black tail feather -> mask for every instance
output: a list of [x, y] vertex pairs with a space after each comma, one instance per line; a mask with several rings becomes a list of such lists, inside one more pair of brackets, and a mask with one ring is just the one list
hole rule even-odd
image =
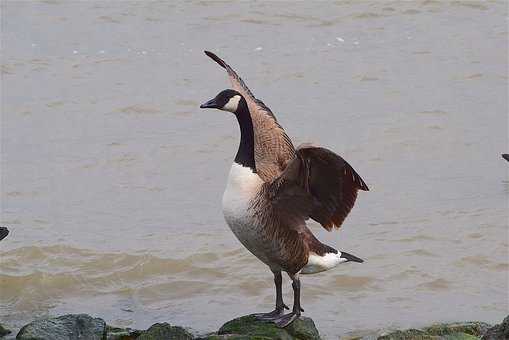
[[365, 261], [351, 254], [345, 252], [341, 252], [341, 256], [339, 257], [347, 259], [347, 261], [358, 262], [358, 263], [362, 263]]
[[226, 64], [223, 60], [213, 53], [209, 51], [204, 51], [204, 53], [212, 59], [221, 66], [221, 67], [226, 68]]

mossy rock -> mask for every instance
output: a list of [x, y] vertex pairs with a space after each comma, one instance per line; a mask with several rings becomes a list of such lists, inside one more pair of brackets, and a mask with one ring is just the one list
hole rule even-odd
[[415, 329], [409, 329], [405, 330], [396, 330], [378, 337], [377, 340], [434, 340], [438, 338], [428, 334], [426, 334], [423, 330]]
[[268, 340], [272, 339], [272, 338], [264, 336], [259, 336], [239, 335], [229, 335], [231, 334], [220, 335], [214, 334], [216, 335], [210, 335], [204, 338], [198, 338], [198, 340]]
[[481, 322], [462, 322], [458, 323], [436, 324], [422, 329], [428, 334], [442, 336], [449, 335], [453, 335], [457, 333], [462, 333], [476, 337], [480, 337], [491, 325]]
[[11, 333], [11, 331], [5, 328], [4, 327], [4, 326], [0, 324], [0, 337], [2, 337]]
[[502, 322], [501, 324], [497, 325], [494, 326], [488, 329], [484, 335], [483, 334], [482, 340], [500, 340], [504, 339], [505, 340], [509, 339], [509, 316], [507, 316]]
[[138, 338], [143, 332], [144, 331], [129, 328], [125, 328], [115, 327], [107, 325], [106, 328], [106, 340], [134, 340]]
[[16, 337], [19, 340], [78, 340], [82, 339], [93, 340], [103, 340], [106, 335], [106, 325], [103, 319], [98, 318], [94, 318], [86, 314], [70, 314], [52, 318], [48, 318], [36, 320], [22, 327]]
[[378, 337], [378, 340], [478, 340], [483, 333], [489, 328], [488, 324], [480, 322], [462, 322], [460, 323], [437, 324], [421, 329], [417, 329], [399, 330], [388, 333]]
[[226, 323], [219, 329], [218, 334], [207, 337], [207, 339], [212, 340], [226, 339], [233, 340], [264, 340], [268, 339], [287, 340], [316, 340], [321, 339], [312, 319], [305, 317], [301, 317], [285, 328], [278, 328], [274, 323], [267, 321], [262, 321], [258, 320], [252, 315], [247, 315], [230, 321]]
[[136, 340], [192, 340], [193, 336], [187, 331], [183, 328], [178, 326], [172, 326], [167, 323], [156, 323], [147, 330], [142, 333]]
[[410, 330], [400, 331], [395, 331], [377, 338], [379, 340], [478, 340], [481, 338], [469, 334], [460, 332], [441, 336], [439, 335], [430, 335], [415, 329]]

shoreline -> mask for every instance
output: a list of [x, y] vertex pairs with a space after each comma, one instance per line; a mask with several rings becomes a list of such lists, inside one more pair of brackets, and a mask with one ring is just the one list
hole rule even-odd
[[[278, 328], [271, 322], [257, 320], [253, 315], [242, 316], [224, 323], [216, 332], [205, 334], [197, 334], [190, 328], [166, 323], [157, 323], [144, 330], [117, 327], [107, 324], [103, 319], [85, 314], [68, 314], [55, 317], [37, 319], [23, 326], [17, 334], [8, 330], [8, 326], [0, 324], [0, 340], [72, 340], [76, 339], [97, 340], [165, 340], [169, 339], [188, 340], [250, 340], [280, 339], [293, 340], [317, 340], [321, 339], [319, 332], [311, 318], [302, 317], [284, 329]], [[509, 315], [499, 324], [491, 325], [487, 323], [476, 321], [445, 323], [438, 323], [418, 329], [384, 329], [376, 331], [359, 331], [363, 335], [338, 335], [339, 339], [348, 340], [402, 340], [406, 339], [455, 340], [473, 340], [477, 339], [488, 340], [509, 339]]]

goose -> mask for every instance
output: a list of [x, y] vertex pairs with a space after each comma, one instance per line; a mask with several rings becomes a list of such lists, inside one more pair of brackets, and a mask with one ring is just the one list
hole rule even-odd
[[[199, 108], [212, 108], [234, 113], [240, 128], [240, 143], [231, 168], [222, 202], [224, 217], [229, 227], [240, 242], [273, 272], [276, 291], [275, 309], [271, 312], [255, 314], [258, 319], [274, 322], [278, 327], [286, 327], [299, 317], [304, 310], [300, 302], [301, 283], [299, 275], [317, 273], [331, 269], [343, 262], [364, 262], [360, 258], [322, 243], [317, 239], [306, 225], [306, 221], [310, 218], [318, 222], [328, 231], [340, 227], [355, 203], [358, 190], [369, 190], [362, 178], [343, 158], [326, 148], [304, 144], [295, 149], [290, 139], [270, 109], [260, 100], [255, 97], [244, 82], [230, 66], [212, 52], [204, 53], [226, 70], [233, 89], [222, 90], [212, 99], [202, 104]], [[288, 309], [282, 298], [282, 272], [286, 272], [292, 281], [294, 304], [291, 312], [285, 314], [283, 309]]]

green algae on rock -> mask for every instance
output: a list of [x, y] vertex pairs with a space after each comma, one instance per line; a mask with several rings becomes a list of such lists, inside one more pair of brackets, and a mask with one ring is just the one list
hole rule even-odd
[[138, 338], [143, 332], [144, 331], [129, 328], [125, 328], [115, 327], [107, 325], [106, 327], [106, 331], [107, 335], [105, 340], [134, 340]]
[[140, 340], [160, 340], [164, 339], [171, 340], [192, 340], [194, 337], [187, 331], [183, 328], [178, 326], [172, 326], [167, 323], [156, 323], [147, 330], [143, 332], [140, 336], [135, 339]]
[[274, 323], [267, 321], [262, 321], [258, 320], [252, 315], [247, 315], [232, 320], [226, 323], [221, 327], [216, 335], [206, 337], [211, 340], [217, 339], [246, 340], [260, 340], [267, 339], [290, 340], [316, 340], [320, 339], [319, 333], [312, 319], [305, 317], [301, 317], [285, 328], [278, 328]]
[[437, 324], [420, 329], [416, 329], [398, 330], [383, 334], [376, 339], [381, 340], [478, 340], [481, 336], [491, 326], [482, 322], [459, 322], [457, 323], [453, 323]]
[[455, 323], [436, 324], [422, 329], [427, 333], [431, 335], [442, 336], [449, 335], [453, 335], [456, 333], [462, 333], [473, 336], [478, 337], [485, 333], [490, 326], [489, 324], [481, 322], [459, 322]]
[[4, 327], [1, 323], [0, 325], [0, 337], [2, 337], [11, 333], [11, 331], [5, 328]]

